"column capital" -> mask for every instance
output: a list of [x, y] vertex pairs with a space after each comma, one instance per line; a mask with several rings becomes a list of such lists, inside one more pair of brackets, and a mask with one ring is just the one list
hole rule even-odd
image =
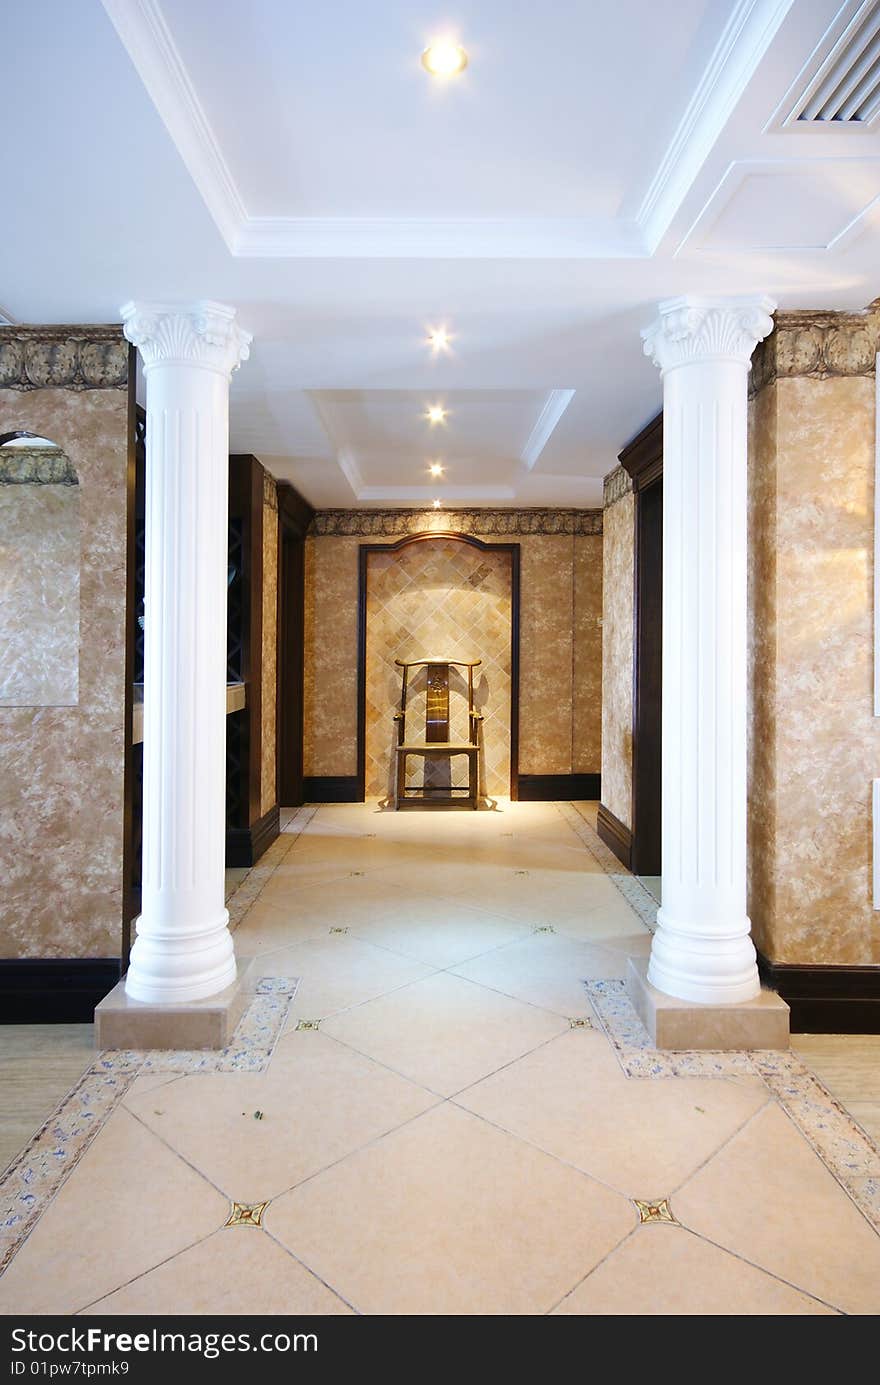
[[766, 296], [715, 298], [686, 295], [659, 304], [659, 316], [653, 325], [641, 332], [644, 351], [664, 373], [679, 366], [717, 360], [738, 362], [748, 369], [755, 346], [773, 330], [772, 312], [776, 309], [773, 300]]
[[141, 352], [145, 373], [155, 366], [178, 365], [196, 366], [215, 371], [229, 377], [249, 355], [251, 335], [236, 324], [234, 308], [207, 299], [186, 304], [131, 301], [120, 309], [124, 335]]

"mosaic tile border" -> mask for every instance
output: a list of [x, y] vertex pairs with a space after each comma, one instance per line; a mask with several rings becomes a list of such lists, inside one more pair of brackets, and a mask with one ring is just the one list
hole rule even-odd
[[263, 1072], [267, 1067], [282, 1033], [298, 983], [296, 978], [264, 977], [257, 982], [252, 999], [236, 1029], [231, 1044], [221, 1051], [106, 1050], [99, 1055], [24, 1149], [0, 1176], [0, 1275], [4, 1270], [139, 1075], [152, 1074], [178, 1075], [199, 1072]]
[[304, 805], [296, 810], [281, 829], [279, 835], [233, 891], [226, 900], [230, 930], [234, 932], [277, 868], [286, 858], [301, 834], [318, 810], [318, 805]]
[[759, 1078], [873, 1227], [880, 1233], [880, 1149], [802, 1061], [790, 1051], [716, 1052], [663, 1052], [652, 1049], [649, 1038], [626, 993], [623, 980], [587, 980], [584, 984], [602, 1030], [611, 1044], [626, 1077], [650, 1079], [749, 1076]]
[[656, 929], [657, 900], [635, 875], [628, 871], [602, 840], [576, 804], [571, 802], [557, 802], [556, 808], [627, 902], [652, 934]]

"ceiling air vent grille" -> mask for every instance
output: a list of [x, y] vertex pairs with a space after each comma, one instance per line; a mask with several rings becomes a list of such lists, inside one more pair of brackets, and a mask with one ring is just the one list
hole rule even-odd
[[880, 115], [880, 0], [865, 0], [860, 5], [844, 7], [852, 16], [831, 47], [798, 99], [785, 124], [841, 125], [851, 127], [868, 125]]

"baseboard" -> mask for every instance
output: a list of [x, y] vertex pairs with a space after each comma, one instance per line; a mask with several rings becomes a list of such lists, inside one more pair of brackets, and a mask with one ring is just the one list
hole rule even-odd
[[93, 1023], [95, 1006], [114, 988], [120, 979], [121, 967], [119, 958], [55, 959], [0, 959], [0, 1011], [4, 1023], [21, 1024], [46, 1023]]
[[519, 790], [518, 795], [519, 801], [570, 801], [597, 800], [601, 795], [601, 777], [598, 773], [578, 774], [533, 775], [520, 773], [518, 780]]
[[880, 966], [846, 966], [774, 963], [758, 953], [758, 965], [762, 979], [786, 1001], [790, 1008], [790, 1025], [792, 1033], [880, 1034]]
[[357, 774], [350, 776], [306, 776], [303, 781], [305, 802], [312, 803], [357, 802], [362, 801]]
[[612, 851], [627, 869], [631, 869], [632, 847], [632, 833], [605, 805], [600, 803], [597, 816], [597, 831], [600, 838]]
[[280, 808], [276, 805], [249, 828], [226, 829], [226, 867], [249, 867], [254, 865], [279, 834], [280, 828]]

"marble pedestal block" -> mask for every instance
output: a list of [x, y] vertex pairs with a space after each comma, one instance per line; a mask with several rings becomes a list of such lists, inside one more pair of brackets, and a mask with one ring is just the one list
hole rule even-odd
[[236, 981], [217, 994], [201, 1000], [160, 1003], [139, 1001], [127, 992], [123, 978], [95, 1009], [95, 1040], [98, 1049], [183, 1050], [223, 1049], [230, 1043], [237, 1024], [251, 997], [251, 989], [244, 981], [249, 965], [238, 962]]
[[628, 996], [650, 1036], [655, 1048], [662, 1050], [756, 1050], [789, 1048], [789, 1006], [774, 992], [763, 988], [754, 999], [723, 1004], [691, 1002], [672, 997], [656, 989], [647, 979], [648, 959], [629, 958], [625, 983]]

